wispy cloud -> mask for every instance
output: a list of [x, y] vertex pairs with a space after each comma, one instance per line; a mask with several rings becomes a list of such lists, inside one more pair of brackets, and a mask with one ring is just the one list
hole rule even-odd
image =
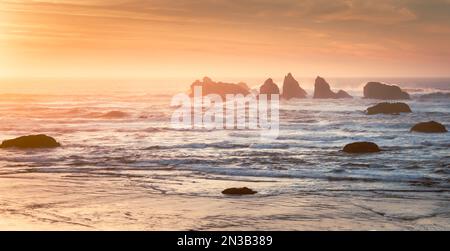
[[[450, 68], [450, 60], [442, 57], [450, 52], [446, 43], [450, 43], [450, 27], [449, 0], [381, 0], [377, 1], [363, 0], [302, 0], [180, 0], [174, 1], [154, 0], [0, 0], [0, 49], [14, 54], [18, 64], [26, 65], [30, 57], [45, 57], [49, 65], [61, 67], [56, 63], [68, 58], [83, 61], [87, 59], [103, 63], [106, 56], [109, 65], [124, 58], [137, 63], [152, 66], [166, 62], [181, 63], [186, 58], [192, 59], [192, 67], [210, 67], [204, 60], [221, 65], [235, 57], [239, 61], [249, 61], [264, 68], [264, 62], [274, 64], [283, 60], [290, 60], [290, 64], [300, 67], [308, 63], [315, 64], [320, 69], [324, 62], [344, 61], [356, 67], [362, 62], [371, 62], [372, 68], [363, 70], [368, 74], [373, 73], [375, 64], [393, 68], [386, 63], [397, 64], [402, 61], [417, 62], [416, 67], [428, 75], [436, 69], [428, 59], [433, 58]], [[384, 68], [379, 66], [379, 74], [383, 74]], [[425, 60], [428, 67], [419, 67]], [[234, 65], [226, 65], [231, 70]]]

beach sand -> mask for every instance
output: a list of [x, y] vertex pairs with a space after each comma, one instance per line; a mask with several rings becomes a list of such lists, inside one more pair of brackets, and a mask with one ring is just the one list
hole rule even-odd
[[432, 197], [433, 193], [426, 194], [423, 198], [403, 196], [399, 199], [394, 196], [387, 198], [374, 197], [371, 192], [352, 194], [351, 192], [303, 193], [283, 195], [222, 196], [218, 190], [216, 196], [200, 196], [166, 195], [162, 193], [149, 193], [147, 189], [136, 189], [130, 194], [130, 188], [125, 180], [119, 180], [105, 184], [91, 180], [76, 179], [64, 186], [58, 186], [54, 176], [50, 177], [44, 174], [16, 174], [11, 176], [3, 175], [0, 179], [0, 229], [5, 230], [414, 230], [448, 230], [449, 222], [449, 200], [427, 200], [426, 197]]

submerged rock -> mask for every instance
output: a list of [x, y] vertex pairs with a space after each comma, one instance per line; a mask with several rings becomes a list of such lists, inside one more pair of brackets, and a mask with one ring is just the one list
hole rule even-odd
[[379, 146], [372, 142], [355, 142], [353, 143], [348, 144], [344, 147], [343, 151], [347, 153], [371, 153], [380, 152]]
[[269, 95], [274, 94], [280, 94], [280, 91], [278, 87], [273, 81], [271, 78], [268, 78], [260, 88], [260, 94], [265, 94]]
[[347, 98], [351, 98], [353, 97], [346, 92], [342, 90], [339, 90], [337, 94], [331, 90], [330, 86], [326, 81], [325, 79], [318, 76], [315, 81], [315, 85], [314, 94], [313, 98], [320, 99], [330, 99]]
[[223, 97], [223, 98], [228, 94], [235, 94], [233, 95], [239, 94], [248, 95], [250, 92], [247, 86], [243, 86], [242, 83], [238, 84], [231, 83], [215, 82], [210, 79], [211, 78], [205, 77], [204, 76], [203, 81], [196, 80], [191, 86], [191, 91], [190, 96], [194, 96], [194, 88], [197, 87], [201, 87], [202, 91], [202, 96], [205, 96], [211, 94], [217, 94]]
[[128, 117], [129, 115], [127, 113], [120, 111], [111, 111], [109, 112], [108, 112], [100, 116], [101, 118], [112, 119]]
[[243, 188], [229, 188], [222, 191], [222, 194], [231, 195], [247, 195], [256, 194], [257, 192], [253, 190], [246, 187], [241, 187]]
[[383, 102], [385, 103], [380, 103], [374, 106], [367, 108], [367, 113], [368, 115], [381, 114], [393, 114], [406, 113], [410, 113], [412, 112], [409, 106], [405, 103], [399, 103], [401, 102], [395, 103], [391, 103]]
[[0, 148], [52, 148], [62, 146], [53, 138], [43, 134], [38, 134], [40, 135], [32, 135], [24, 136], [13, 139], [3, 141], [1, 145], [0, 144]]
[[306, 98], [307, 94], [305, 90], [301, 88], [297, 80], [295, 80], [291, 73], [287, 73], [289, 74], [284, 78], [283, 87], [283, 91], [282, 96], [283, 98], [288, 100], [294, 98]]
[[391, 99], [396, 99], [400, 100], [405, 99], [410, 99], [410, 97], [408, 93], [401, 90], [400, 87], [393, 85], [388, 85], [377, 82], [368, 82], [364, 87], [364, 97], [366, 98], [377, 99], [382, 99], [386, 100]]
[[428, 122], [422, 122], [415, 125], [411, 128], [411, 131], [417, 132], [428, 133], [444, 133], [448, 131], [444, 125], [434, 121], [430, 121]]

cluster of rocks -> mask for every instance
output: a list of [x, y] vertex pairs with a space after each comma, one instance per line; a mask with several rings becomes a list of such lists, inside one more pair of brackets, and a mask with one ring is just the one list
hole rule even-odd
[[[380, 152], [381, 150], [375, 143], [371, 142], [356, 142], [348, 144], [343, 148], [343, 152], [350, 153], [371, 153]], [[448, 132], [445, 126], [444, 125], [434, 121], [430, 121], [428, 122], [421, 122], [413, 126], [410, 130], [411, 132], [428, 133], [444, 133]]]
[[[246, 84], [241, 82], [236, 84], [232, 83], [215, 82], [206, 76], [202, 81], [198, 80], [191, 85], [191, 96], [193, 96], [195, 87], [201, 87], [202, 95], [217, 94], [224, 97], [228, 94], [241, 94], [246, 95], [250, 94], [251, 90]], [[306, 98], [307, 94], [305, 90], [301, 88], [297, 80], [290, 73], [284, 77], [282, 92], [274, 81], [270, 78], [266, 80], [259, 90], [259, 94], [279, 94], [283, 98], [288, 100], [295, 98]], [[37, 149], [38, 148], [54, 148], [62, 146], [53, 138], [43, 134], [30, 135], [2, 141], [0, 148]], [[371, 99], [393, 100], [410, 99], [409, 94], [403, 91], [397, 86], [384, 84], [376, 82], [368, 82], [364, 88], [364, 97]], [[324, 78], [317, 77], [315, 82], [313, 99], [328, 99], [351, 98], [353, 97], [341, 89], [337, 92], [333, 92], [330, 86]], [[367, 115], [382, 114], [389, 114], [412, 113], [411, 109], [407, 104], [398, 102], [395, 103], [383, 102], [367, 108]], [[380, 147], [376, 144], [372, 142], [356, 142], [345, 145], [342, 152], [351, 153], [375, 153], [381, 151]], [[417, 123], [410, 130], [411, 132], [430, 133], [444, 133], [448, 131], [445, 126], [435, 121]], [[258, 192], [246, 187], [239, 188], [229, 188], [222, 191], [222, 194], [229, 195], [248, 195], [255, 194]], [[129, 115], [125, 113], [114, 111], [103, 115], [106, 117], [124, 117]], [[427, 96], [421, 96], [424, 98], [447, 98], [448, 94], [437, 93]]]
[[[281, 89], [278, 86], [271, 78], [267, 79], [259, 88], [259, 93], [269, 95], [274, 94], [278, 94], [285, 100], [307, 98], [307, 93], [300, 85], [290, 72], [284, 78], [283, 85]], [[252, 91], [245, 83], [241, 82], [236, 84], [232, 83], [216, 82], [205, 76], [202, 81], [196, 80], [191, 86], [191, 97], [194, 93], [194, 87], [202, 87], [202, 95], [217, 94], [223, 96], [227, 94], [240, 94], [247, 95]], [[410, 95], [398, 86], [394, 85], [390, 85], [378, 82], [369, 82], [363, 87], [364, 98], [370, 99], [393, 100], [406, 100], [410, 99]], [[331, 89], [330, 84], [323, 78], [319, 76], [315, 80], [313, 98], [318, 99], [331, 99], [352, 98], [352, 96], [342, 89], [335, 92]], [[430, 95], [424, 95], [423, 98], [448, 97], [448, 94], [440, 93]]]
[[[393, 100], [405, 100], [410, 99], [410, 95], [406, 92], [400, 89], [400, 87], [393, 85], [388, 85], [377, 82], [369, 82], [364, 87], [364, 98], [372, 99]], [[383, 114], [399, 115], [401, 113], [411, 113], [412, 111], [408, 104], [400, 102], [391, 103], [389, 102], [383, 102], [367, 108], [366, 112], [368, 115]], [[357, 142], [346, 145], [342, 151], [349, 153], [372, 153], [381, 151], [379, 147], [373, 142]], [[423, 122], [414, 125], [410, 130], [411, 132], [428, 133], [444, 133], [448, 131], [443, 124], [433, 121]], [[420, 98], [444, 98], [448, 95], [441, 93], [424, 95]]]
[[[280, 95], [282, 99], [288, 100], [293, 99], [302, 99], [307, 97], [307, 93], [300, 85], [290, 72], [284, 78], [283, 85], [281, 90], [272, 78], [267, 79], [259, 88], [259, 94], [264, 94], [269, 95], [276, 94]], [[250, 88], [244, 83], [233, 84], [233, 83], [214, 82], [206, 76], [202, 81], [198, 80], [191, 85], [191, 97], [194, 93], [194, 88], [199, 86], [202, 87], [202, 95], [215, 94], [223, 96], [227, 94], [241, 94], [246, 95], [250, 93]], [[338, 92], [333, 92], [329, 84], [321, 77], [317, 77], [315, 81], [315, 86], [313, 98], [320, 99], [328, 99], [351, 98], [353, 97], [346, 92], [340, 89]]]

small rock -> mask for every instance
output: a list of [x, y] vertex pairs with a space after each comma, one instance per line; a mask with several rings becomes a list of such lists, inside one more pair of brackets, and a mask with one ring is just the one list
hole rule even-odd
[[411, 128], [411, 131], [417, 132], [428, 133], [444, 133], [448, 131], [444, 125], [434, 121], [428, 121], [430, 122], [425, 122], [419, 123], [415, 125]]
[[32, 135], [24, 136], [13, 139], [3, 141], [1, 145], [0, 144], [0, 148], [14, 148], [12, 147], [19, 148], [52, 148], [62, 146], [53, 138], [43, 134], [38, 134], [40, 135]]
[[126, 113], [121, 111], [111, 111], [109, 112], [108, 112], [100, 116], [102, 118], [109, 119], [113, 119], [124, 118], [128, 116], [130, 116]]
[[248, 195], [255, 194], [258, 192], [246, 187], [241, 187], [243, 188], [229, 188], [222, 191], [222, 194], [231, 195]]
[[410, 108], [407, 104], [403, 103], [388, 103], [384, 102], [386, 103], [380, 103], [367, 109], [367, 114], [369, 115], [382, 114], [393, 114], [406, 113], [410, 113], [412, 112]]
[[370, 142], [353, 142], [355, 143], [348, 144], [344, 147], [343, 151], [347, 153], [371, 153], [380, 152], [379, 146], [374, 143]]

